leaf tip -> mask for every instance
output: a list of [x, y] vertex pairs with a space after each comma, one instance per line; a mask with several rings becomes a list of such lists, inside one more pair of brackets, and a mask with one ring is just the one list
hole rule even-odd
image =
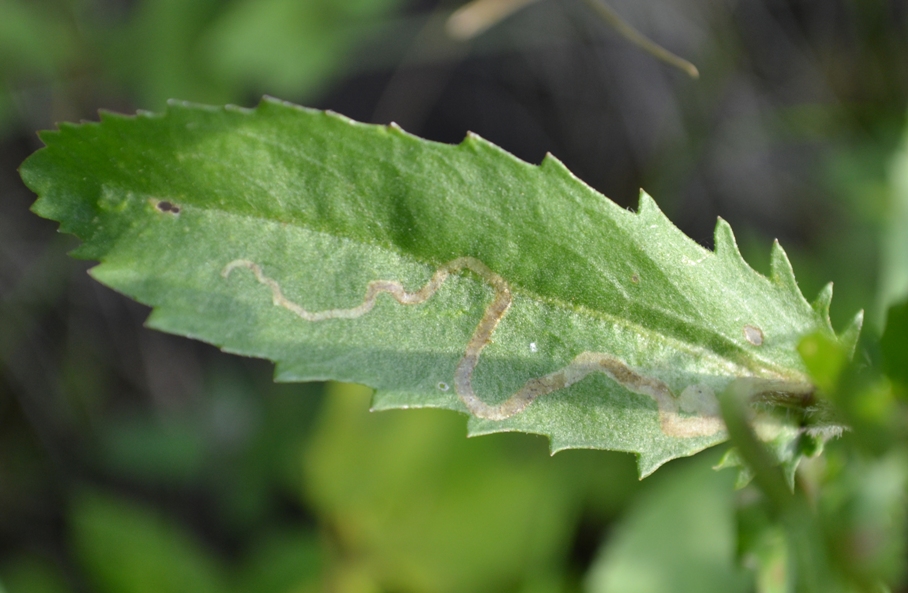
[[794, 274], [792, 266], [788, 257], [778, 240], [774, 240], [771, 250], [771, 280], [776, 283], [796, 291], [800, 294]]
[[833, 283], [829, 282], [822, 288], [815, 299], [811, 304], [811, 306], [821, 317], [825, 322], [829, 323], [830, 319], [829, 315], [830, 307], [833, 295]]
[[718, 217], [716, 226], [714, 232], [714, 250], [717, 256], [722, 260], [727, 261], [731, 261], [739, 267], [743, 267], [752, 270], [746, 262], [741, 254], [738, 246], [731, 226], [727, 221], [720, 217]]
[[660, 208], [657, 203], [646, 191], [641, 188], [639, 192], [638, 203], [636, 214], [640, 222], [648, 225], [652, 228], [654, 224], [658, 228], [681, 233], [674, 225], [663, 212]]
[[541, 161], [539, 166], [540, 170], [552, 172], [579, 181], [563, 162], [550, 152], [547, 152]]
[[323, 111], [308, 108], [289, 101], [284, 100], [270, 95], [263, 95], [257, 106], [253, 109], [248, 111], [266, 112], [271, 109], [283, 109], [297, 112], [312, 113], [328, 113]]
[[641, 188], [639, 192], [637, 214], [645, 217], [649, 217], [655, 215], [664, 215], [653, 198], [644, 190]]
[[468, 130], [461, 144], [463, 146], [467, 146], [475, 149], [480, 146], [489, 143], [478, 134]]
[[643, 480], [651, 475], [668, 461], [674, 458], [674, 456], [668, 457], [664, 455], [645, 452], [636, 452], [636, 460], [638, 479]]
[[849, 356], [853, 356], [862, 328], [864, 316], [864, 311], [860, 310], [845, 329], [839, 334], [839, 340], [845, 348]]

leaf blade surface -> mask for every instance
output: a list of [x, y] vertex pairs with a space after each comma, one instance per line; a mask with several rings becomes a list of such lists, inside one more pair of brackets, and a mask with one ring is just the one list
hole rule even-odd
[[[497, 405], [529, 381], [565, 370], [578, 381], [539, 397], [521, 412], [501, 421], [471, 417], [471, 434], [516, 430], [550, 436], [553, 450], [576, 447], [637, 452], [643, 475], [674, 457], [689, 455], [725, 439], [723, 430], [683, 437], [665, 433], [665, 405], [684, 422], [711, 415], [712, 395], [739, 379], [811, 389], [795, 346], [802, 335], [819, 331], [835, 337], [828, 319], [828, 293], [811, 306], [801, 295], [784, 252], [775, 245], [771, 279], [754, 272], [742, 259], [726, 222], [717, 224], [715, 254], [685, 237], [644, 193], [637, 214], [623, 209], [575, 178], [551, 155], [538, 166], [526, 164], [473, 134], [456, 146], [423, 141], [397, 128], [360, 124], [338, 115], [265, 99], [255, 110], [172, 104], [165, 114], [103, 115], [100, 123], [68, 125], [42, 136], [47, 146], [22, 165], [23, 180], [40, 196], [33, 209], [84, 240], [75, 255], [102, 261], [91, 273], [100, 281], [154, 308], [149, 326], [204, 340], [231, 352], [274, 360], [277, 380], [342, 379], [376, 387], [375, 408], [426, 406], [466, 411], [454, 377], [487, 306], [502, 292], [479, 274], [462, 269], [448, 277], [427, 300], [407, 306], [379, 293], [373, 310], [355, 318], [308, 322], [277, 302], [271, 288], [248, 270], [235, 269], [225, 278], [225, 266], [239, 260], [251, 262], [294, 304], [311, 312], [359, 307], [371, 281], [394, 281], [413, 293], [425, 285], [440, 267], [460, 257], [474, 258], [503, 280], [513, 298], [473, 370], [472, 385], [481, 400]], [[574, 360], [584, 352], [614, 358], [637, 377], [637, 389], [613, 373], [579, 377]], [[642, 382], [663, 385], [674, 400], [660, 403]]]

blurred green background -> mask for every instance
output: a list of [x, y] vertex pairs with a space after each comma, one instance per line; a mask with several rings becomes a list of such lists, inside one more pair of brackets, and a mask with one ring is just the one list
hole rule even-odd
[[[469, 40], [454, 40], [444, 32], [446, 19], [462, 2], [387, 0], [0, 0], [0, 589], [9, 592], [357, 592], [783, 591], [774, 568], [784, 564], [785, 542], [754, 505], [754, 489], [732, 490], [735, 474], [710, 470], [724, 448], [672, 464], [638, 483], [632, 456], [594, 451], [570, 451], [549, 457], [545, 439], [522, 434], [465, 439], [464, 417], [426, 409], [369, 414], [369, 390], [350, 385], [274, 385], [269, 364], [222, 354], [214, 348], [142, 328], [148, 310], [89, 280], [88, 263], [65, 257], [76, 242], [27, 210], [33, 199], [15, 169], [40, 144], [33, 132], [66, 120], [95, 119], [97, 110], [162, 110], [167, 99], [253, 105], [263, 93], [377, 123], [397, 122], [413, 134], [455, 143], [470, 129], [532, 163], [551, 151], [578, 176], [622, 205], [634, 208], [639, 187], [647, 189], [682, 230], [709, 247], [716, 215], [730, 220], [749, 262], [766, 271], [772, 238], [781, 239], [808, 300], [834, 279], [833, 323], [840, 327], [860, 308], [868, 309], [868, 333], [879, 333], [885, 308], [908, 295], [908, 143], [902, 147], [908, 98], [908, 4], [897, 0], [614, 0], [611, 7], [646, 35], [699, 66], [701, 79], [695, 81], [630, 44], [591, 12], [584, 0], [538, 0]], [[904, 567], [904, 459], [894, 456], [861, 465], [822, 500], [843, 533], [860, 520], [866, 569], [900, 586]]]

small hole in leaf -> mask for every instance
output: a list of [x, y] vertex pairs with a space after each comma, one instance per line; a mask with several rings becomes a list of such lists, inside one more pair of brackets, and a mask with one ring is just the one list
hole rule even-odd
[[761, 329], [757, 327], [749, 325], [745, 325], [743, 329], [744, 335], [747, 341], [756, 346], [761, 346], [764, 340], [764, 336]]
[[449, 385], [444, 382], [440, 382], [437, 384], [437, 388], [441, 391], [445, 392], [449, 390]]

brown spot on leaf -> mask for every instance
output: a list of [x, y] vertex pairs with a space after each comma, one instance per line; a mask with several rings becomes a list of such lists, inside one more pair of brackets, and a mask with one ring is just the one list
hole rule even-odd
[[637, 273], [633, 273], [631, 277], [631, 281], [635, 284], [639, 283], [639, 276]]

